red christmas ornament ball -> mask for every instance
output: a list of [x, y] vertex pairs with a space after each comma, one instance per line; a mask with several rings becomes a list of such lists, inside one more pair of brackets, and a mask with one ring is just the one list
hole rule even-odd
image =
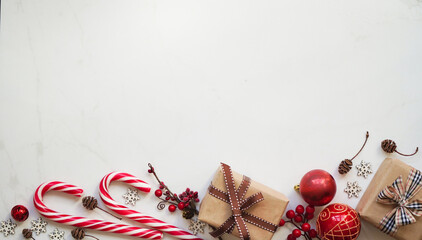
[[305, 202], [311, 205], [316, 206], [322, 206], [328, 204], [334, 197], [336, 193], [336, 183], [332, 175], [323, 170], [317, 169], [316, 170], [312, 170], [305, 174], [302, 178], [299, 186], [299, 190], [301, 195]]
[[360, 219], [358, 213], [354, 209], [349, 206], [345, 204], [336, 203], [328, 206], [321, 211], [318, 217], [316, 226], [318, 234], [322, 240], [353, 240], [357, 239], [360, 233], [361, 225]]
[[12, 208], [11, 213], [12, 217], [17, 221], [21, 222], [25, 221], [28, 217], [29, 216], [29, 212], [27, 208], [25, 206], [21, 205], [17, 205]]

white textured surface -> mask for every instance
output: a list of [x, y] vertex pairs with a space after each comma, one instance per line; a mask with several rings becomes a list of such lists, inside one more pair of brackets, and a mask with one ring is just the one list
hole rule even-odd
[[[2, 0], [1, 14], [0, 59], [0, 219], [8, 219], [10, 210], [16, 203], [30, 206], [32, 220], [37, 217], [31, 202], [33, 192], [38, 185], [47, 180], [63, 180], [83, 187], [87, 193], [97, 195], [100, 178], [112, 170], [127, 171], [155, 185], [154, 179], [146, 173], [148, 161], [153, 163], [162, 179], [178, 193], [188, 186], [204, 193], [219, 162], [224, 161], [232, 165], [234, 170], [245, 174], [288, 195], [294, 205], [301, 201], [292, 188], [307, 171], [318, 167], [331, 172], [337, 180], [338, 191], [334, 201], [356, 206], [358, 199], [348, 199], [343, 190], [347, 181], [358, 181], [364, 190], [372, 178], [356, 177], [356, 168], [344, 178], [335, 173], [339, 161], [352, 156], [358, 150], [367, 129], [371, 135], [367, 146], [357, 160], [371, 161], [375, 171], [386, 156], [379, 147], [381, 140], [392, 137], [403, 152], [412, 152], [416, 146], [422, 147], [422, 4], [421, 0], [293, 1], [230, 1], [58, 0]], [[98, 211], [87, 213], [75, 199], [49, 193], [45, 202], [60, 210], [92, 217], [112, 218]], [[157, 210], [154, 194], [142, 195], [143, 199], [134, 207], [187, 229], [188, 223], [179, 215]], [[388, 238], [365, 222], [360, 239], [382, 240]], [[421, 153], [404, 161], [422, 170]], [[66, 239], [70, 239], [70, 228], [49, 222], [48, 233], [58, 227], [66, 231]], [[125, 185], [115, 185], [112, 191], [116, 199], [126, 192]], [[7, 239], [21, 239], [20, 231], [31, 223], [27, 221], [18, 225], [16, 235]], [[103, 240], [123, 238], [115, 235], [91, 232]], [[284, 239], [289, 232], [284, 227], [273, 239]], [[47, 239], [49, 235], [43, 234], [35, 239]]]

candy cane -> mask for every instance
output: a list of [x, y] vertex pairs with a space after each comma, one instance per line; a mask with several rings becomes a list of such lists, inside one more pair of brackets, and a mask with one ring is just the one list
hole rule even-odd
[[101, 181], [99, 188], [100, 192], [100, 196], [106, 206], [118, 214], [121, 215], [145, 225], [164, 232], [169, 234], [177, 238], [182, 239], [192, 239], [199, 240], [201, 239], [190, 233], [160, 220], [134, 210], [132, 210], [118, 203], [111, 197], [109, 193], [108, 188], [111, 182], [116, 181], [124, 182], [132, 186], [141, 191], [147, 192], [151, 191], [150, 190], [149, 184], [132, 175], [127, 173], [117, 172], [112, 172], [104, 177]]
[[83, 190], [76, 186], [57, 181], [53, 181], [42, 184], [38, 187], [36, 191], [33, 199], [35, 207], [39, 212], [40, 214], [49, 219], [56, 222], [77, 227], [87, 228], [102, 231], [127, 235], [141, 238], [154, 239], [162, 239], [163, 235], [162, 233], [156, 230], [141, 228], [100, 220], [90, 219], [82, 217], [79, 217], [57, 212], [47, 207], [43, 202], [43, 198], [46, 193], [51, 190], [64, 192], [78, 197], [82, 197]]

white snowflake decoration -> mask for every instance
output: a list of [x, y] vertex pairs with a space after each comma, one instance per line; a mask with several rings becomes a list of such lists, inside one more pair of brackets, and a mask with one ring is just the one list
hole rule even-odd
[[136, 189], [132, 189], [128, 188], [128, 192], [127, 193], [123, 195], [123, 199], [124, 198], [126, 199], [125, 204], [132, 204], [134, 207], [136, 203], [136, 201], [140, 200], [140, 198], [138, 194], [138, 191]]
[[49, 238], [52, 240], [64, 240], [65, 231], [64, 233], [64, 231], [60, 231], [60, 230], [56, 228], [53, 232], [49, 234]]
[[359, 186], [357, 181], [353, 182], [347, 182], [347, 186], [344, 190], [347, 194], [348, 192], [348, 197], [350, 198], [354, 196], [358, 198], [359, 196], [359, 192], [362, 190], [360, 186]]
[[356, 167], [358, 171], [357, 175], [360, 176], [364, 176], [362, 177], [367, 178], [368, 174], [372, 174], [371, 164], [368, 162], [369, 163], [365, 163], [364, 161], [360, 161], [362, 162], [358, 165]]
[[32, 220], [31, 223], [31, 231], [36, 233], [38, 236], [41, 233], [45, 233], [46, 231], [47, 222], [45, 222], [41, 217], [36, 220]]
[[3, 233], [6, 238], [10, 233], [10, 235], [14, 235], [15, 231], [14, 229], [16, 228], [17, 224], [13, 223], [10, 219], [7, 221], [2, 221], [1, 223], [0, 232], [4, 232]]
[[199, 233], [197, 232], [204, 233], [204, 229], [206, 224], [198, 220], [192, 220], [191, 218], [190, 222], [191, 221], [189, 228], [189, 230], [191, 230], [195, 236], [196, 235]]

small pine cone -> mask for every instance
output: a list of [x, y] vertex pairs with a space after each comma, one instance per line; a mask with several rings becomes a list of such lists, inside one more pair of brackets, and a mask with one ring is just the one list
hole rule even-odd
[[395, 142], [394, 141], [389, 139], [386, 139], [382, 141], [381, 146], [384, 151], [388, 153], [392, 153], [396, 150], [397, 146]]
[[32, 231], [29, 229], [24, 229], [23, 228], [22, 233], [24, 236], [24, 238], [28, 239], [32, 238]]
[[351, 169], [353, 165], [352, 161], [350, 159], [346, 159], [342, 161], [339, 165], [338, 171], [340, 174], [344, 174], [348, 173]]
[[195, 210], [191, 208], [185, 208], [183, 211], [183, 212], [182, 216], [186, 219], [191, 219], [195, 214]]
[[89, 210], [92, 210], [97, 207], [98, 203], [97, 199], [95, 197], [91, 196], [87, 196], [82, 199], [83, 206]]
[[83, 228], [77, 228], [73, 230], [72, 229], [71, 234], [74, 239], [80, 240], [84, 238], [85, 236], [85, 232]]

